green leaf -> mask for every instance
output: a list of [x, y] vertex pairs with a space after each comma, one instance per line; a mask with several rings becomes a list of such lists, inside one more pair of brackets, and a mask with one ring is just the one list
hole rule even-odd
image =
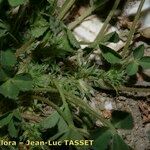
[[63, 140], [62, 141], [67, 139], [68, 140], [84, 140], [84, 138], [77, 129], [73, 128], [69, 127], [71, 128], [68, 128], [62, 137], [61, 136], [59, 140]]
[[57, 125], [58, 127], [58, 131], [61, 132], [65, 131], [68, 127], [67, 123], [66, 123], [62, 117], [60, 115], [60, 118]]
[[144, 56], [144, 57], [140, 59], [139, 63], [142, 68], [145, 69], [149, 69], [150, 67], [150, 56]]
[[76, 39], [72, 32], [69, 30], [67, 30], [67, 35], [71, 45], [75, 48], [78, 49], [80, 48], [80, 44], [79, 43]]
[[13, 120], [11, 120], [8, 126], [8, 131], [10, 136], [14, 138], [17, 138], [18, 134], [18, 132], [14, 124]]
[[7, 113], [3, 115], [0, 117], [0, 127], [2, 127], [8, 124], [9, 124], [10, 120], [11, 122], [12, 117], [13, 117], [11, 113]]
[[14, 83], [20, 91], [27, 91], [32, 90], [32, 79], [30, 75], [28, 74], [20, 74], [18, 75], [17, 75], [13, 78], [14, 82]]
[[127, 129], [132, 129], [134, 125], [133, 123], [133, 119], [130, 113], [121, 111], [113, 111], [112, 114], [112, 121], [111, 119], [112, 124], [116, 127], [114, 128]]
[[7, 80], [7, 78], [8, 78], [6, 73], [5, 73], [3, 69], [0, 68], [0, 82], [3, 81]]
[[115, 43], [119, 42], [120, 38], [119, 40], [119, 36], [117, 32], [112, 32], [104, 36], [103, 41], [102, 39], [102, 43], [108, 42], [112, 42]]
[[[85, 139], [81, 132], [79, 132], [77, 128], [69, 126], [68, 126], [66, 130], [63, 131], [58, 133], [55, 135], [55, 140], [57, 136], [57, 140], [62, 141], [67, 140], [75, 142], [73, 141], [77, 140], [80, 141], [81, 140], [85, 140]], [[87, 147], [83, 145], [81, 146], [83, 147], [77, 146], [75, 144], [76, 149], [88, 150], [87, 149]]]
[[37, 38], [43, 35], [44, 33], [48, 28], [49, 27], [44, 26], [46, 27], [42, 26], [44, 27], [35, 27], [31, 29], [31, 34], [36, 38]]
[[129, 146], [128, 146], [118, 134], [116, 134], [113, 136], [112, 149], [113, 150], [130, 150]]
[[120, 63], [122, 57], [115, 51], [112, 49], [104, 45], [100, 45], [100, 48], [102, 52], [102, 56], [110, 63], [113, 64]]
[[23, 120], [22, 119], [19, 111], [18, 110], [14, 110], [13, 113], [13, 117], [14, 117], [19, 121]]
[[139, 64], [137, 62], [133, 61], [134, 62], [129, 63], [127, 67], [126, 68], [126, 73], [130, 76], [134, 75], [138, 72]]
[[72, 114], [69, 108], [68, 103], [64, 104], [66, 103], [62, 104], [64, 105], [64, 109], [63, 112], [66, 118], [67, 122], [71, 125], [72, 124], [73, 125], [74, 124], [73, 121]]
[[39, 19], [38, 17], [31, 28], [31, 32], [32, 36], [35, 36], [33, 37], [37, 38], [43, 35], [48, 28], [48, 26], [49, 28], [48, 23], [44, 18], [40, 17]]
[[[9, 134], [10, 136], [16, 138], [18, 135], [18, 131], [15, 126], [15, 123], [19, 123], [21, 120], [20, 114], [18, 110], [14, 110], [14, 111], [10, 113], [10, 112], [5, 114], [1, 116], [0, 117], [0, 127], [6, 126], [7, 124]], [[17, 121], [16, 119], [17, 117]]]
[[60, 115], [56, 112], [54, 112], [54, 113], [45, 119], [40, 123], [41, 128], [45, 129], [49, 129], [54, 127], [54, 125], [55, 127], [58, 122], [60, 118]]
[[20, 91], [28, 91], [32, 89], [32, 80], [30, 76], [26, 74], [18, 74], [20, 75], [16, 75], [15, 77], [8, 80], [0, 86], [0, 93], [6, 97], [13, 99], [17, 99], [17, 97]]
[[133, 50], [133, 55], [136, 60], [137, 58], [137, 60], [142, 58], [144, 54], [144, 45], [140, 45], [140, 46]]
[[94, 138], [96, 135], [96, 139], [95, 137], [94, 140], [93, 146], [94, 150], [100, 150], [98, 149], [102, 150], [106, 150], [110, 141], [112, 137], [112, 133], [110, 132], [111, 131], [107, 129], [109, 128], [103, 128], [105, 127], [101, 128], [97, 130], [93, 133], [94, 135], [93, 134]]
[[13, 67], [16, 63], [16, 56], [13, 54], [15, 53], [13, 53], [9, 50], [5, 51], [1, 51], [0, 54], [0, 64], [3, 66]]
[[0, 38], [4, 37], [6, 35], [8, 28], [7, 24], [5, 23], [0, 19]]
[[9, 4], [13, 7], [24, 4], [27, 0], [8, 0]]
[[12, 79], [11, 79], [7, 81], [0, 86], [0, 93], [6, 97], [13, 99], [17, 99], [18, 93], [19, 95], [19, 89], [14, 85], [16, 84], [14, 84]]
[[60, 50], [62, 53], [71, 52], [74, 50], [71, 44], [70, 45], [70, 40], [69, 42], [68, 37], [66, 33], [65, 32], [62, 36], [58, 37], [58, 48], [57, 46], [58, 50]]
[[100, 9], [98, 8], [103, 6], [101, 5], [103, 5], [110, 0], [90, 0], [91, 7], [95, 8], [95, 10]]

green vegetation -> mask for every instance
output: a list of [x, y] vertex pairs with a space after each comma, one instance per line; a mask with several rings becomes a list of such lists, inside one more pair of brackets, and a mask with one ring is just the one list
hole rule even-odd
[[[94, 91], [104, 89], [118, 91], [123, 90], [132, 91], [137, 89], [125, 87], [125, 83], [128, 84], [127, 78], [137, 73], [140, 68], [146, 69], [150, 67], [150, 57], [144, 55], [144, 46], [141, 45], [135, 49], [129, 46], [135, 29], [132, 26], [128, 43], [123, 50], [123, 54], [129, 52], [125, 58], [120, 54], [106, 45], [111, 42], [118, 43], [119, 37], [116, 32], [105, 34], [107, 26], [114, 14], [115, 10], [119, 4], [120, 0], [116, 1], [105, 22], [103, 27], [95, 41], [86, 48], [81, 50], [80, 44], [73, 35], [72, 29], [82, 22], [84, 18], [99, 10], [107, 4], [108, 0], [89, 0], [89, 9], [74, 21], [66, 25], [66, 21], [73, 6], [76, 5], [77, 0], [66, 0], [65, 4], [60, 9], [57, 5], [57, 0], [0, 0], [0, 89], [0, 139], [10, 140], [26, 142], [28, 140], [40, 141], [55, 140], [75, 140], [94, 139], [94, 143], [91, 147], [81, 146], [69, 146], [78, 149], [88, 149], [92, 148], [96, 150], [103, 150], [107, 149], [118, 150], [127, 150], [131, 148], [124, 142], [122, 137], [118, 134], [117, 129], [132, 129], [133, 125], [133, 121], [131, 113], [114, 111], [111, 119], [106, 119], [99, 113], [92, 108], [89, 104], [90, 99], [94, 96]], [[101, 51], [100, 56], [102, 59], [102, 65], [98, 65], [94, 62], [89, 60], [89, 55], [99, 47]], [[43, 146], [30, 146], [30, 149], [48, 150], [52, 148], [45, 145]], [[0, 149], [18, 150], [18, 143], [17, 146], [0, 146]], [[43, 106], [50, 106], [51, 112], [48, 116], [43, 111]], [[101, 126], [96, 125], [97, 120], [101, 121]], [[39, 115], [38, 119], [32, 118], [35, 114]], [[135, 19], [135, 25], [139, 14]]]

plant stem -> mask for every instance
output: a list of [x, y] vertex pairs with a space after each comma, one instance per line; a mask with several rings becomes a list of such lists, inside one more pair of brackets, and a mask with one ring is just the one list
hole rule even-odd
[[54, 93], [58, 93], [58, 90], [56, 88], [48, 87], [46, 88], [36, 88], [32, 90], [35, 92], [47, 92]]
[[104, 35], [109, 23], [115, 12], [115, 11], [117, 8], [120, 2], [120, 0], [116, 0], [114, 4], [112, 9], [111, 10], [104, 23], [102, 27], [95, 40], [94, 43], [93, 42], [91, 46], [94, 47], [100, 43], [104, 36]]
[[93, 11], [94, 11], [100, 7], [108, 1], [109, 0], [106, 0], [102, 2], [98, 5], [94, 5], [90, 7], [79, 17], [73, 22], [71, 22], [68, 26], [68, 27], [71, 31], [73, 29], [78, 25], [86, 18], [90, 15], [91, 15]]
[[[65, 93], [66, 97], [67, 97], [67, 101], [69, 101], [78, 106], [84, 109], [92, 115], [99, 119], [100, 119], [101, 122], [105, 125], [109, 127], [114, 131], [115, 131], [115, 129], [111, 123], [103, 118], [102, 116], [93, 110], [92, 109], [89, 105], [82, 100], [81, 100], [75, 96], [71, 95], [71, 96], [67, 93]], [[62, 116], [64, 120], [68, 123], [68, 119], [66, 117], [57, 105], [56, 105], [52, 102], [45, 98], [37, 96], [32, 96], [33, 98], [43, 102], [49, 105], [54, 108], [54, 109], [58, 111], [58, 113]], [[60, 92], [59, 90], [58, 92]]]
[[[119, 91], [123, 93], [126, 92], [132, 92], [130, 93], [136, 92], [141, 93], [139, 92], [150, 93], [150, 88], [144, 88], [138, 87], [140, 88], [136, 87], [130, 87], [122, 86], [118, 88], [117, 87], [117, 91]], [[107, 87], [103, 87], [105, 88], [101, 87], [101, 89], [113, 91], [115, 91], [115, 89]]]
[[102, 123], [103, 125], [108, 127], [113, 131], [111, 132], [116, 133], [116, 129], [114, 127], [111, 123], [112, 122], [110, 122], [102, 117], [101, 114], [98, 113], [94, 110], [85, 102], [79, 98], [75, 96], [71, 95], [70, 96], [67, 92], [66, 95], [68, 97], [67, 100], [75, 105], [76, 105], [85, 110], [94, 117], [99, 119]]
[[60, 115], [65, 121], [68, 125], [68, 121], [66, 117], [60, 108], [48, 99], [43, 97], [37, 96], [32, 96], [32, 98], [37, 99], [39, 101], [43, 102], [47, 104], [57, 111]]
[[76, 0], [66, 0], [63, 5], [61, 9], [60, 10], [59, 14], [58, 19], [61, 20], [65, 17], [66, 14], [73, 5], [74, 4]]
[[21, 23], [24, 18], [25, 13], [27, 6], [28, 5], [23, 5], [19, 7], [18, 15], [14, 24], [13, 23], [12, 33], [15, 34], [17, 33], [20, 27]]
[[145, 1], [146, 0], [141, 0], [140, 4], [137, 11], [135, 18], [131, 27], [129, 35], [125, 46], [124, 46], [122, 54], [123, 58], [126, 58], [127, 55], [129, 50], [129, 46], [131, 42], [136, 29], [136, 26], [138, 22], [142, 8]]
[[127, 87], [123, 86], [119, 89], [118, 90], [126, 92], [137, 92], [140, 93], [138, 92], [150, 93], [150, 88], [141, 88]]
[[74, 125], [73, 121], [70, 110], [68, 106], [68, 104], [65, 97], [63, 90], [60, 86], [58, 82], [56, 81], [54, 81], [54, 83], [56, 87], [57, 88], [61, 98], [63, 102], [63, 104], [67, 113], [66, 119], [69, 125], [75, 126]]
[[78, 25], [86, 18], [93, 12], [93, 8], [91, 7], [89, 7], [84, 13], [73, 22], [71, 22], [68, 26], [68, 27], [71, 31], [73, 29]]
[[[139, 92], [150, 93], [150, 88], [146, 88], [138, 87], [140, 88], [136, 87], [129, 87], [121, 86], [120, 89], [117, 89], [118, 91], [123, 92]], [[53, 89], [52, 87], [52, 89], [46, 88], [37, 88], [39, 89], [35, 89], [34, 92], [52, 92], [59, 93], [57, 89]], [[102, 89], [107, 90], [116, 90], [111, 88], [106, 87], [102, 88], [101, 86]]]
[[26, 50], [35, 40], [36, 39], [32, 38], [24, 44], [18, 49], [16, 51], [16, 57], [20, 57], [18, 56], [26, 51]]

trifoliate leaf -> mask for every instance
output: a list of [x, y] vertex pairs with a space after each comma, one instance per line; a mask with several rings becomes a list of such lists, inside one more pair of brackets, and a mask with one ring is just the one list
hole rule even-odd
[[79, 43], [76, 39], [72, 32], [69, 30], [67, 30], [67, 35], [70, 43], [74, 48], [79, 49], [80, 48], [80, 44]]
[[14, 124], [14, 123], [13, 119], [12, 119], [9, 124], [8, 127], [8, 131], [10, 136], [14, 138], [16, 138], [18, 136], [18, 132]]
[[111, 121], [113, 125], [117, 128], [124, 129], [132, 129], [134, 125], [133, 123], [133, 119], [130, 113], [121, 111], [113, 111], [112, 114], [112, 120]]
[[26, 74], [25, 75], [23, 74], [19, 74], [21, 75], [16, 75], [15, 77], [8, 80], [0, 86], [0, 93], [6, 97], [13, 99], [17, 99], [17, 97], [20, 91], [28, 91], [32, 89], [32, 80], [30, 76]]
[[129, 146], [128, 146], [118, 134], [116, 134], [113, 136], [112, 149], [113, 150], [130, 150]]
[[134, 49], [133, 53], [134, 59], [138, 59], [137, 60], [142, 58], [144, 54], [144, 45], [140, 45], [140, 46], [135, 49]]
[[139, 64], [136, 62], [131, 62], [131, 64], [130, 62], [126, 68], [126, 73], [130, 76], [134, 75], [138, 72]]
[[144, 56], [144, 57], [140, 59], [139, 63], [142, 68], [145, 69], [149, 69], [150, 67], [150, 56]]
[[122, 57], [115, 51], [112, 49], [104, 45], [100, 45], [100, 48], [102, 52], [102, 56], [110, 63], [113, 64], [120, 63]]
[[8, 0], [9, 4], [13, 7], [24, 4], [27, 0]]
[[14, 55], [15, 54], [8, 50], [6, 51], [1, 51], [0, 54], [0, 64], [3, 66], [13, 67], [16, 63], [16, 56]]
[[107, 129], [109, 128], [104, 128], [104, 127], [97, 130], [94, 132], [93, 133], [92, 139], [93, 137], [97, 137], [93, 139], [95, 140], [94, 141], [93, 146], [94, 150], [100, 150], [98, 149], [102, 150], [106, 150], [110, 141], [112, 137], [112, 132], [111, 134], [110, 130]]

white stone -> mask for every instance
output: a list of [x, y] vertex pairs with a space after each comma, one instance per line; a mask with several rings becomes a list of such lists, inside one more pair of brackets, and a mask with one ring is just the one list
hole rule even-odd
[[108, 110], [112, 110], [113, 108], [112, 103], [109, 101], [105, 101], [104, 106], [105, 109]]

